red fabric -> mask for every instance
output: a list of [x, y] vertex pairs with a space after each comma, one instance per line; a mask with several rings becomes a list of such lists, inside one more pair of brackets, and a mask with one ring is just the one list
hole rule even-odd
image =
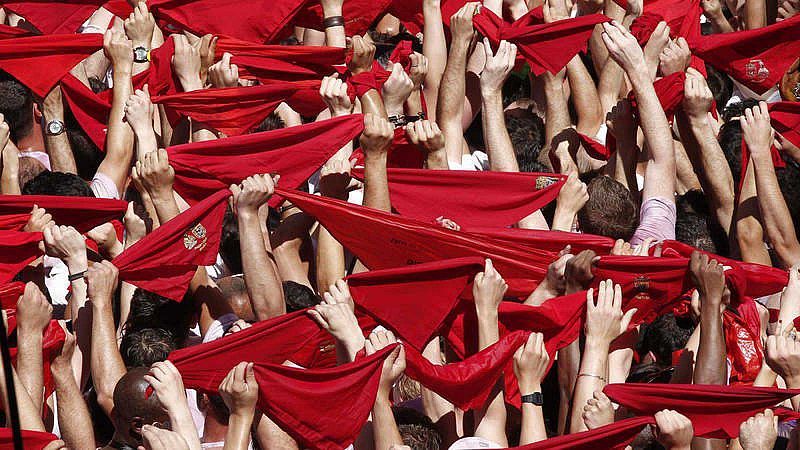
[[321, 79], [336, 72], [335, 65], [345, 64], [345, 49], [334, 47], [263, 45], [224, 37], [218, 40], [216, 50], [216, 57], [220, 58], [224, 52], [232, 53], [232, 63], [239, 65], [240, 78], [255, 78], [266, 84], [273, 81], [292, 81]]
[[494, 47], [502, 40], [507, 40], [517, 45], [520, 53], [529, 63], [532, 72], [538, 76], [545, 72], [557, 73], [578, 53], [587, 49], [587, 44], [596, 24], [611, 21], [608, 17], [598, 14], [577, 17], [545, 24], [536, 15], [537, 10], [532, 11], [511, 24], [507, 23], [486, 8], [482, 8], [479, 14], [473, 18], [474, 27], [491, 41]]
[[73, 35], [55, 35], [24, 37], [0, 40], [0, 69], [4, 70], [30, 89], [39, 97], [44, 97], [62, 77], [81, 61], [102, 47], [103, 36], [98, 34], [77, 34]]
[[90, 197], [74, 197], [35, 195], [0, 195], [0, 229], [21, 231], [29, 220], [31, 211], [35, 205], [45, 209], [47, 213], [51, 214], [56, 224], [72, 226], [82, 233], [86, 233], [97, 226], [113, 220], [123, 218], [129, 203], [121, 200], [105, 199]]
[[27, 36], [33, 34], [29, 31], [21, 28], [9, 26], [10, 25], [4, 25], [0, 24], [0, 39], [6, 39]]
[[659, 0], [650, 2], [645, 2], [642, 15], [631, 24], [630, 31], [643, 47], [660, 21], [665, 21], [670, 28], [670, 36], [673, 40], [681, 36], [688, 40], [697, 38], [701, 36], [700, 21], [702, 10], [699, 0]]
[[772, 127], [785, 138], [796, 146], [800, 147], [800, 102], [793, 102], [786, 101], [769, 104], [769, 109]]
[[162, 105], [168, 110], [193, 119], [230, 136], [242, 134], [254, 128], [276, 108], [280, 103], [288, 100], [299, 90], [313, 90], [318, 98], [320, 81], [300, 81], [302, 82], [274, 84], [246, 87], [238, 87], [215, 89], [208, 89], [162, 96], [157, 96], [152, 99], [153, 103]]
[[729, 33], [700, 36], [689, 42], [694, 54], [749, 88], [758, 94], [762, 94], [777, 84], [800, 53], [800, 42], [797, 38], [800, 33], [800, 15], [763, 28]]
[[13, 1], [3, 2], [3, 8], [21, 16], [43, 34], [74, 34], [88, 18], [108, 0], [71, 0], [63, 1], [41, 0], [27, 0]]
[[[393, 331], [404, 341], [420, 351], [437, 331], [455, 306], [461, 293], [468, 285], [475, 274], [483, 269], [483, 259], [474, 257], [439, 261], [385, 270], [365, 272], [354, 275], [347, 278], [350, 291], [359, 310], [365, 312], [377, 321]], [[419, 314], [424, 307], [425, 314]]]
[[127, 249], [112, 261], [119, 269], [119, 279], [146, 290], [180, 302], [198, 266], [213, 264], [216, 260], [220, 240], [222, 223], [230, 191], [223, 188], [162, 225]]
[[581, 133], [578, 133], [580, 141], [587, 153], [592, 158], [605, 161], [608, 160], [612, 153], [612, 152], [607, 146], [602, 144], [594, 139]]
[[767, 387], [684, 384], [626, 384], [608, 384], [603, 390], [611, 400], [640, 415], [652, 415], [663, 409], [672, 409], [688, 417], [692, 422], [695, 436], [710, 438], [734, 438], [738, 436], [740, 424], [748, 418], [793, 396], [800, 394], [800, 390], [792, 390]]
[[549, 252], [517, 249], [505, 243], [447, 229], [440, 226], [333, 199], [278, 188], [277, 192], [314, 217], [338, 240], [372, 270], [396, 267], [446, 259], [475, 256], [492, 259], [495, 266], [509, 284], [509, 296], [528, 295], [536, 286], [535, 280], [542, 280], [554, 256]]
[[64, 100], [78, 123], [95, 145], [100, 149], [104, 149], [107, 130], [108, 117], [111, 109], [110, 99], [108, 95], [99, 95], [94, 93], [79, 80], [71, 74], [67, 74], [60, 83]]
[[505, 228], [471, 227], [467, 230], [472, 234], [506, 242], [520, 249], [530, 249], [545, 250], [556, 254], [569, 244], [572, 252], [576, 254], [584, 250], [593, 250], [599, 255], [608, 255], [613, 247], [614, 240], [607, 237], [581, 233], [513, 228]]
[[[248, 176], [264, 173], [276, 173], [281, 175], [279, 185], [295, 188], [306, 180], [336, 152], [363, 130], [363, 119], [361, 115], [355, 114], [299, 126], [217, 140], [192, 143], [168, 147], [170, 163], [175, 171], [175, 190], [191, 204], [198, 202], [214, 192], [240, 182]], [[274, 206], [281, 201], [276, 197], [269, 203]]]
[[34, 233], [0, 230], [0, 284], [4, 284], [13, 279], [22, 269], [39, 256], [41, 255], [38, 245], [43, 239], [42, 234], [38, 232]]
[[[750, 321], [727, 310], [723, 313], [723, 325], [726, 342], [726, 349], [727, 359], [731, 362], [729, 384], [733, 385], [744, 384], [752, 385], [761, 368], [763, 362], [764, 352], [759, 334], [754, 334], [750, 326]], [[751, 299], [748, 304], [755, 308], [755, 303]]]
[[622, 450], [639, 434], [646, 425], [655, 423], [654, 417], [636, 417], [611, 423], [611, 424], [588, 431], [554, 437], [528, 445], [509, 448], [508, 450], [593, 450], [599, 449]]
[[[383, 14], [393, 0], [349, 0], [343, 4], [342, 14], [345, 19], [345, 32], [347, 36], [364, 35], [369, 29]], [[297, 26], [324, 31], [322, 7], [318, 2], [310, 2], [296, 17], [293, 23]]]
[[156, 17], [198, 35], [210, 34], [228, 36], [256, 43], [266, 43], [275, 40], [290, 20], [304, 4], [303, 0], [268, 1], [263, 0], [244, 3], [228, 0], [150, 0], [149, 5]]
[[[388, 169], [388, 179], [392, 206], [402, 215], [430, 223], [440, 216], [453, 220], [462, 227], [479, 226], [488, 226], [504, 227], [515, 223], [545, 206], [556, 198], [566, 178], [560, 175], [537, 173], [473, 171], [437, 171], [421, 169]], [[479, 185], [481, 195], [465, 195]], [[363, 170], [355, 170], [353, 175], [363, 180]]]
[[[43, 332], [42, 348], [43, 364], [43, 379], [45, 391], [45, 398], [49, 397], [55, 390], [55, 386], [52, 377], [50, 366], [53, 360], [60, 352], [66, 337], [63, 329], [56, 320], [51, 320]], [[9, 315], [7, 332], [9, 336], [16, 328], [16, 315]], [[18, 348], [12, 347], [9, 349], [12, 362], [15, 366], [18, 352]]]
[[0, 287], [0, 307], [5, 310], [16, 309], [16, 305], [20, 297], [24, 293], [25, 283], [19, 282], [12, 282], [1, 286]]
[[[256, 361], [259, 355], [252, 346], [248, 347], [250, 354], [241, 359], [233, 357], [230, 353], [223, 351], [212, 352], [208, 343], [173, 352], [169, 358], [179, 370], [186, 387], [209, 393], [216, 393], [221, 382], [231, 369], [241, 361], [253, 361], [256, 379], [259, 385], [259, 409], [301, 444], [305, 448], [324, 450], [339, 450], [351, 444], [358, 435], [372, 408], [377, 390], [384, 358], [393, 350], [395, 346], [390, 346], [368, 357], [359, 359], [352, 363], [329, 369], [299, 369], [276, 364]], [[222, 344], [226, 347], [241, 347], [238, 334], [231, 339], [220, 339], [209, 344]], [[262, 350], [278, 343], [261, 341], [258, 345]], [[214, 349], [219, 350], [223, 346], [215, 345]]]
[[[681, 106], [684, 95], [685, 72], [676, 72], [668, 76], [659, 79], [652, 83], [660, 103], [669, 121], [673, 120], [676, 110]], [[638, 108], [633, 91], [631, 91], [628, 97], [632, 104], [638, 115]]]
[[[59, 439], [58, 437], [50, 433], [26, 430], [22, 430], [23, 447], [28, 450], [42, 450], [51, 442]], [[12, 430], [9, 428], [0, 428], [0, 449], [7, 450], [13, 450], [14, 448]]]

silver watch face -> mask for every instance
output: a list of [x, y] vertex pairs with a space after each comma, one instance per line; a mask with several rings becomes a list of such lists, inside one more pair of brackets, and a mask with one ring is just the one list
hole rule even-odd
[[142, 47], [138, 47], [134, 49], [134, 58], [135, 62], [146, 62], [147, 60], [147, 50]]
[[61, 134], [63, 132], [64, 128], [64, 127], [63, 123], [57, 120], [54, 120], [47, 123], [47, 130], [48, 134], [55, 135]]

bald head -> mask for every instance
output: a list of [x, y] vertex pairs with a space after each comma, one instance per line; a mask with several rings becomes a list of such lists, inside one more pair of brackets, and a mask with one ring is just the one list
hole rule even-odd
[[146, 424], [160, 423], [168, 421], [168, 416], [158, 398], [154, 392], [148, 392], [150, 385], [143, 377], [148, 374], [149, 369], [145, 367], [131, 368], [118, 382], [113, 393], [114, 407], [114, 421], [117, 434], [126, 440], [136, 442], [141, 442], [141, 427]]
[[256, 320], [247, 291], [246, 284], [243, 277], [239, 276], [229, 276], [218, 280], [217, 284], [221, 292], [234, 312], [239, 318], [249, 322], [254, 322]]

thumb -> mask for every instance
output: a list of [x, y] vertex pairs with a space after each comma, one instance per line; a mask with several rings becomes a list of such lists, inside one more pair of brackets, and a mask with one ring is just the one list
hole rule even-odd
[[245, 381], [249, 384], [255, 384], [256, 382], [254, 372], [254, 363], [250, 362], [246, 367], [245, 374]]
[[626, 331], [631, 322], [632, 319], [638, 310], [638, 308], [633, 308], [629, 310], [624, 314], [624, 315], [621, 322], [621, 328], [623, 332]]

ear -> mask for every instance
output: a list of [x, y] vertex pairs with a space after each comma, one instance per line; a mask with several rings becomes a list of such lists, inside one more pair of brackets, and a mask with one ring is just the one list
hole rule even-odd
[[648, 352], [645, 357], [649, 359], [652, 362], [657, 362], [657, 360], [656, 356], [652, 351], [648, 351]]
[[42, 116], [41, 108], [40, 107], [39, 103], [35, 102], [34, 101], [32, 106], [33, 110], [32, 113], [33, 111], [34, 122], [38, 123], [41, 122]]
[[134, 435], [141, 435], [141, 429], [146, 423], [142, 417], [137, 416], [130, 420], [129, 431]]

